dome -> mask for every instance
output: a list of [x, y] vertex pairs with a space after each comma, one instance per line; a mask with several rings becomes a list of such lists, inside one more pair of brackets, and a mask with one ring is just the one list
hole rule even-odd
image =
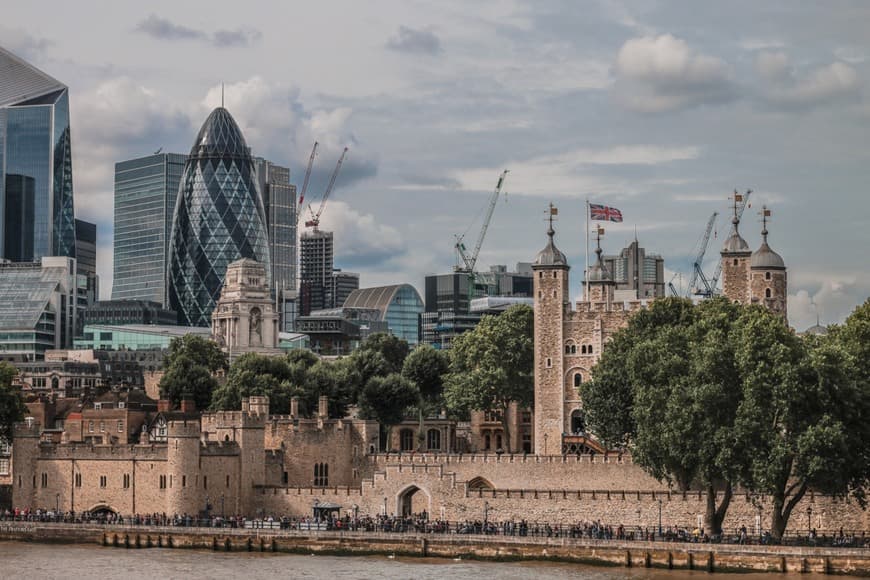
[[177, 198], [169, 242], [168, 295], [172, 309], [178, 311], [180, 324], [190, 326], [209, 326], [211, 314], [219, 297], [228, 266], [244, 257], [257, 261], [265, 269], [267, 282], [270, 287], [271, 262], [264, 209], [252, 157], [238, 126], [227, 110], [221, 107], [211, 113], [200, 130], [184, 168]]
[[731, 253], [746, 252], [751, 251], [748, 244], [740, 235], [736, 228], [727, 239], [722, 250], [723, 253]]
[[548, 231], [549, 240], [547, 246], [539, 252], [535, 261], [534, 265], [539, 266], [568, 266], [566, 256], [554, 245], [554, 231], [551, 227]]
[[602, 258], [602, 250], [600, 246], [600, 239], [597, 244], [599, 244], [595, 251], [597, 256], [596, 263], [589, 268], [587, 275], [587, 282], [613, 282], [612, 278]]
[[776, 269], [785, 269], [785, 265], [781, 256], [770, 248], [766, 241], [762, 243], [759, 249], [752, 253], [750, 264], [750, 268], [763, 270]]

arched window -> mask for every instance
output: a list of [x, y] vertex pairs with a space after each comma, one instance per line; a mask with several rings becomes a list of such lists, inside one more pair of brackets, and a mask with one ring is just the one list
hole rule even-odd
[[735, 258], [733, 261], [733, 265], [736, 266], [738, 265], [738, 259]]
[[491, 449], [491, 437], [488, 433], [484, 435], [484, 450], [488, 450], [487, 451]]
[[502, 435], [497, 433], [496, 438], [496, 450], [498, 450], [502, 448]]
[[767, 298], [771, 298], [771, 290], [772, 289], [768, 288], [766, 289], [765, 290], [765, 297]]
[[546, 361], [546, 366], [547, 368], [551, 368], [552, 366], [552, 360], [551, 358], [547, 358]]
[[580, 435], [585, 433], [585, 419], [583, 411], [579, 409], [575, 409], [571, 414], [571, 433], [575, 435]]
[[427, 433], [427, 446], [428, 450], [433, 451], [440, 451], [441, 447], [440, 443], [441, 435], [440, 431], [437, 429], [429, 429]]
[[582, 374], [578, 372], [574, 374], [573, 379], [574, 387], [580, 387], [582, 383]]
[[400, 430], [400, 451], [412, 451], [414, 448], [414, 434], [412, 429], [407, 428]]
[[542, 279], [543, 277], [543, 272], [539, 272], [539, 279]]
[[554, 269], [553, 273], [553, 277], [554, 279], [557, 278], [557, 273]]
[[587, 349], [586, 345], [582, 345], [581, 348], [581, 354], [587, 354]]
[[593, 354], [593, 346], [589, 344], [587, 350], [588, 354]]
[[576, 345], [571, 345], [571, 354], [576, 354], [577, 350], [577, 349]]
[[765, 272], [765, 280], [771, 280], [771, 273], [769, 272]]
[[571, 348], [571, 346], [570, 345], [566, 345], [565, 348], [565, 354], [570, 354]]

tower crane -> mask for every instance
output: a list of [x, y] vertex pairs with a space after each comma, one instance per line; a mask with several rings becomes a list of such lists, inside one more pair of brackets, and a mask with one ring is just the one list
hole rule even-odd
[[462, 263], [455, 266], [455, 271], [463, 271], [473, 275], [477, 260], [491, 220], [497, 201], [502, 189], [504, 181], [509, 170], [504, 170], [501, 174], [497, 182], [495, 189], [490, 198], [486, 214], [472, 254], [468, 255], [465, 246], [463, 242], [465, 234], [456, 237], [455, 247]]
[[[738, 194], [737, 190], [734, 190], [734, 206], [735, 216], [738, 222], [739, 222], [745, 209], [748, 205], [749, 198], [753, 190], [751, 189], [747, 189], [741, 200], [737, 201]], [[710, 284], [714, 293], [716, 292], [718, 283], [722, 270], [722, 261], [718, 260], [717, 266], [711, 279], [710, 280]]]
[[[702, 267], [703, 261], [718, 213], [714, 212], [708, 220], [704, 233], [699, 242], [697, 251], [693, 266], [693, 271], [691, 281], [689, 287], [691, 292], [696, 295], [712, 296], [714, 286], [712, 287], [709, 281], [703, 272]], [[698, 286], [699, 280], [702, 286]]]
[[327, 187], [323, 194], [319, 208], [316, 213], [313, 210], [310, 205], [308, 206], [311, 213], [311, 218], [305, 222], [306, 227], [313, 227], [316, 232], [320, 222], [320, 217], [325, 208], [326, 202], [334, 186], [339, 172], [346, 155], [349, 148], [345, 147], [332, 174]]
[[[304, 199], [308, 186], [318, 146], [318, 142], [316, 140], [311, 152], [305, 175], [299, 198], [298, 203], [299, 207], [301, 207], [304, 201]], [[297, 224], [299, 213], [297, 210]]]

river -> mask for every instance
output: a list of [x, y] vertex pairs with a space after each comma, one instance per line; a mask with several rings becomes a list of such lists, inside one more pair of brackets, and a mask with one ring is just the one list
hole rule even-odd
[[[61, 579], [158, 578], [261, 579], [265, 578], [391, 579], [481, 580], [488, 578], [511, 580], [541, 580], [545, 578], [580, 578], [592, 580], [698, 580], [711, 577], [703, 572], [632, 569], [534, 562], [502, 563], [415, 558], [310, 556], [266, 553], [217, 553], [206, 551], [159, 549], [127, 550], [94, 546], [0, 542], [0, 578]], [[777, 574], [739, 574], [739, 580], [775, 580], [784, 576]], [[801, 580], [821, 580], [821, 576], [803, 574]]]

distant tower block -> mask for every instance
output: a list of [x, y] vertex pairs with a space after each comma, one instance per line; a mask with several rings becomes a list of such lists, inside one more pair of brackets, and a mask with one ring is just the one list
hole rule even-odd
[[723, 293], [729, 300], [743, 304], [748, 304], [750, 300], [749, 280], [750, 258], [752, 254], [748, 244], [739, 234], [738, 195], [735, 191], [733, 206], [734, 210], [731, 232], [725, 243], [721, 252], [722, 266], [722, 279]]

